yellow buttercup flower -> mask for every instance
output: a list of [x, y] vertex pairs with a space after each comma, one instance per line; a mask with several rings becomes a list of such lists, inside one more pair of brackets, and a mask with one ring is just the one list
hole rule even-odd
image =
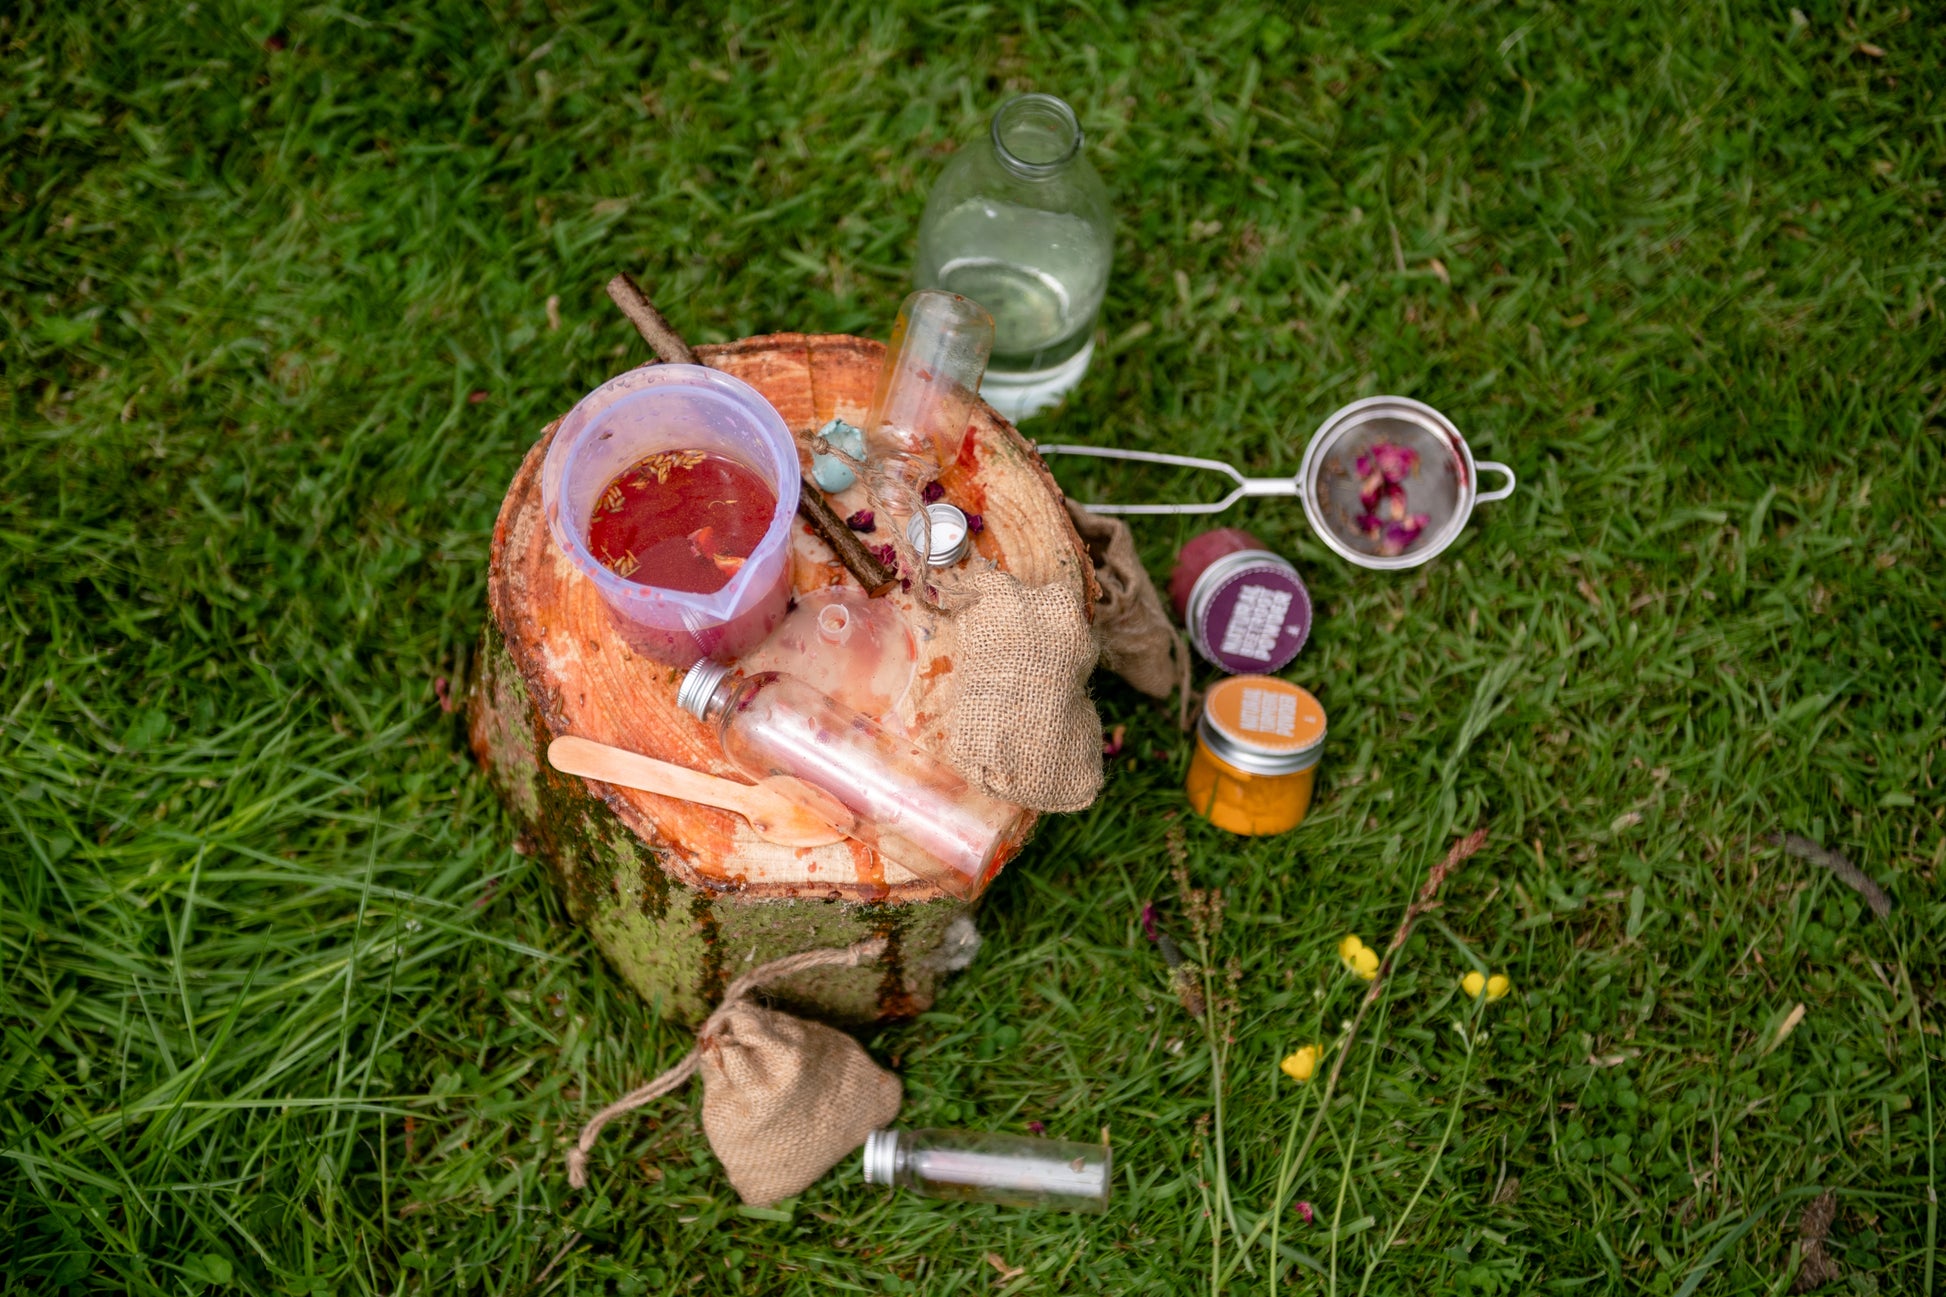
[[1476, 971], [1470, 971], [1461, 978], [1462, 989], [1469, 998], [1478, 999], [1484, 993], [1488, 1002], [1496, 1001], [1509, 993], [1511, 986], [1509, 978], [1501, 974], [1486, 976]]
[[1346, 935], [1340, 944], [1338, 950], [1341, 960], [1354, 974], [1367, 981], [1375, 980], [1381, 959], [1378, 953], [1365, 945], [1356, 934]]
[[1315, 1074], [1321, 1055], [1321, 1048], [1316, 1045], [1308, 1045], [1300, 1048], [1281, 1061], [1280, 1068], [1295, 1081], [1301, 1083], [1308, 1082]]

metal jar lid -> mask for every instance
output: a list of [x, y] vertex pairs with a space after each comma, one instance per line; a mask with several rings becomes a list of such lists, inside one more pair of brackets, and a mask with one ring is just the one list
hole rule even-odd
[[1289, 665], [1307, 641], [1313, 614], [1309, 593], [1291, 562], [1267, 550], [1242, 550], [1218, 558], [1196, 579], [1186, 605], [1185, 620], [1192, 644], [1207, 661], [1230, 673], [1270, 673]]
[[971, 549], [971, 531], [966, 514], [955, 506], [942, 501], [926, 506], [923, 516], [915, 514], [907, 523], [906, 536], [915, 550], [925, 551], [927, 543], [926, 525], [930, 521], [930, 550], [926, 555], [928, 565], [935, 567], [946, 567], [958, 563]]
[[1250, 774], [1275, 776], [1295, 773], [1314, 767], [1321, 758], [1327, 727], [1326, 713], [1313, 694], [1287, 681], [1268, 676], [1240, 675], [1219, 682], [1207, 692], [1197, 737], [1219, 761]]
[[691, 667], [680, 683], [677, 696], [678, 706], [700, 720], [706, 719], [707, 708], [720, 683], [733, 671], [733, 667], [704, 658]]
[[896, 1130], [885, 1129], [868, 1132], [863, 1146], [862, 1167], [864, 1183], [872, 1185], [891, 1185], [896, 1175], [899, 1134]]

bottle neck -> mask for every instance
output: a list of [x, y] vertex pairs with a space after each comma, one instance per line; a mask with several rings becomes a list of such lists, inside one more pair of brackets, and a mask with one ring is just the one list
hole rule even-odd
[[1084, 136], [1072, 108], [1061, 99], [1047, 94], [1026, 94], [1011, 99], [998, 110], [992, 122], [991, 141], [1000, 165], [1016, 178], [1028, 181], [1046, 181], [1064, 174], [1080, 155]]

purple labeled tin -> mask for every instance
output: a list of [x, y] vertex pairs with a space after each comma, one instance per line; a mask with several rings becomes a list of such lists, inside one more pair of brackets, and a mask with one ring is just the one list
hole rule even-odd
[[1308, 592], [1292, 564], [1240, 529], [1224, 528], [1202, 534], [1184, 545], [1169, 583], [1172, 603], [1186, 626], [1192, 644], [1203, 658], [1230, 674], [1273, 674], [1293, 660], [1308, 638], [1313, 612]]

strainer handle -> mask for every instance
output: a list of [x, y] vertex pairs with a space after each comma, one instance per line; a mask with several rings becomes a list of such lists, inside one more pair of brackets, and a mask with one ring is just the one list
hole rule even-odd
[[1497, 473], [1505, 478], [1505, 485], [1493, 491], [1483, 491], [1476, 494], [1475, 503], [1486, 503], [1505, 499], [1512, 495], [1516, 486], [1516, 475], [1509, 466], [1494, 461], [1477, 461], [1476, 468], [1483, 473], [1488, 472]]
[[1221, 500], [1211, 503], [1174, 503], [1128, 504], [1089, 503], [1080, 506], [1089, 512], [1099, 514], [1162, 515], [1204, 514], [1221, 512], [1245, 496], [1297, 496], [1299, 489], [1296, 478], [1246, 478], [1234, 467], [1221, 461], [1165, 453], [1116, 448], [1058, 444], [1036, 444], [1035, 450], [1043, 456], [1065, 454], [1136, 461], [1220, 472], [1236, 484]]

